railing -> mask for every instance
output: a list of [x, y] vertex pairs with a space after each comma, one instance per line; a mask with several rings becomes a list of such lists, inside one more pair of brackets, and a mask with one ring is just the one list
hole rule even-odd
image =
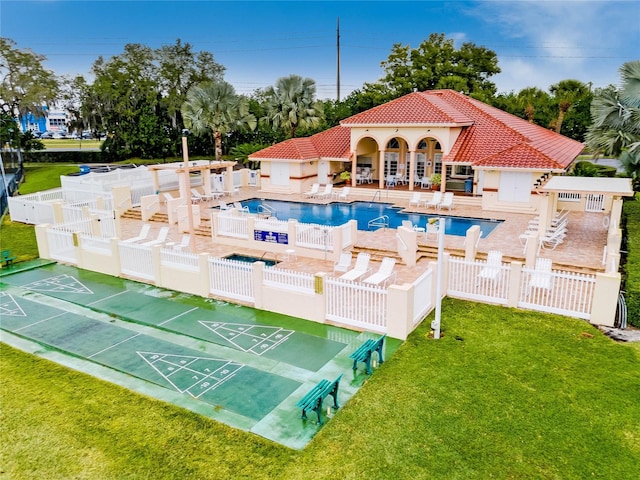
[[541, 275], [541, 272], [528, 268], [523, 268], [518, 307], [570, 316], [590, 320], [592, 304], [596, 280], [595, 275], [555, 271], [544, 273], [549, 279], [548, 284], [543, 287], [531, 285], [531, 278], [535, 275]]
[[49, 247], [49, 252], [52, 259], [77, 265], [78, 260], [72, 232], [57, 229], [49, 228], [46, 233]]
[[586, 197], [585, 212], [601, 212], [604, 210], [604, 206], [605, 194], [588, 194]]
[[252, 271], [253, 267], [250, 263], [224, 259], [220, 258], [209, 258], [210, 293], [241, 301], [250, 302], [254, 302], [255, 298], [253, 288]]
[[276, 209], [273, 207], [267, 204], [262, 203], [258, 205], [257, 209], [257, 213], [261, 215], [263, 215], [268, 214], [269, 216], [276, 217]]
[[[506, 305], [508, 300], [508, 294], [510, 266], [502, 264], [488, 266], [486, 261], [479, 260], [468, 261], [461, 257], [451, 257], [449, 261], [449, 270], [447, 290], [448, 294], [456, 297], [479, 301]], [[483, 270], [489, 274], [483, 275]]]
[[111, 255], [111, 240], [108, 238], [101, 238], [89, 235], [81, 234], [82, 246], [83, 249], [91, 251], [105, 255]]
[[558, 200], [562, 201], [571, 202], [580, 202], [581, 198], [581, 194], [579, 193], [567, 192], [558, 192]]
[[381, 201], [381, 195], [382, 191], [381, 190], [377, 190], [374, 194], [374, 195], [371, 200], [369, 206], [371, 207], [373, 203], [374, 202], [375, 202], [377, 196], [379, 196]]
[[313, 249], [318, 249], [326, 251], [333, 251], [333, 237], [334, 227], [331, 227], [314, 224], [304, 224], [296, 223], [296, 245], [302, 247]]
[[357, 328], [362, 328], [382, 333], [386, 332], [387, 324], [386, 314], [387, 310], [387, 290], [382, 287], [347, 281], [334, 278], [326, 278], [324, 283], [326, 292], [326, 313], [327, 319]]
[[314, 275], [310, 274], [272, 267], [264, 269], [263, 283], [265, 285], [303, 293], [312, 294], [314, 293]]
[[388, 216], [387, 215], [383, 215], [373, 219], [368, 222], [368, 230], [369, 230], [374, 227], [379, 228], [389, 228], [389, 223], [390, 221]]
[[218, 216], [218, 234], [220, 235], [246, 239], [249, 238], [248, 225], [248, 217], [240, 215], [235, 215], [233, 211], [230, 210], [221, 212]]
[[433, 292], [433, 283], [434, 273], [432, 269], [428, 269], [414, 282], [413, 309], [413, 323], [414, 327], [418, 325], [426, 315], [430, 312], [434, 305]]
[[119, 243], [119, 250], [121, 265], [121, 270], [123, 274], [146, 280], [154, 280], [154, 275], [152, 257], [152, 248], [134, 244], [127, 244]]
[[160, 254], [161, 265], [166, 266], [176, 267], [187, 270], [194, 271], [199, 271], [198, 255], [194, 253], [177, 251], [177, 250], [162, 248]]

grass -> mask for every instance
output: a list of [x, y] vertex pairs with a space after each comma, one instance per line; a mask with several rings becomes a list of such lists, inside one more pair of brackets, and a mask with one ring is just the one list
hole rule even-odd
[[443, 303], [443, 337], [437, 341], [429, 337], [429, 318], [374, 374], [365, 386], [324, 426], [305, 451], [292, 451], [248, 433], [240, 432], [197, 415], [64, 368], [2, 345], [0, 365], [3, 418], [0, 427], [4, 473], [10, 478], [42, 478], [267, 479], [414, 479], [557, 478], [570, 479], [599, 478], [636, 479], [640, 452], [640, 351], [630, 345], [617, 344], [583, 321], [556, 316], [448, 299]]

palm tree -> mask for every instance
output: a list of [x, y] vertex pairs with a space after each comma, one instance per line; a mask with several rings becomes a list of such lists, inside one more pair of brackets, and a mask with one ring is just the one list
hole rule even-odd
[[578, 99], [588, 93], [588, 89], [587, 85], [577, 80], [572, 80], [570, 79], [561, 81], [557, 84], [551, 86], [550, 91], [557, 100], [559, 109], [558, 116], [554, 123], [555, 131], [556, 133], [560, 133], [564, 117], [568, 111]]
[[597, 93], [591, 105], [592, 123], [587, 133], [586, 141], [587, 145], [593, 152], [618, 157], [626, 172], [634, 181], [637, 187], [640, 182], [640, 60], [624, 63], [619, 70], [622, 81], [620, 91], [612, 86], [602, 90]]
[[301, 127], [315, 127], [319, 125], [323, 116], [323, 104], [314, 100], [316, 89], [314, 80], [308, 78], [304, 79], [297, 75], [291, 75], [277, 80], [275, 87], [268, 87], [265, 92], [267, 115], [260, 120], [266, 123], [270, 124], [276, 129], [281, 128], [289, 133], [291, 137], [295, 137], [297, 129]]
[[235, 91], [232, 85], [224, 81], [217, 82], [207, 82], [191, 87], [187, 93], [187, 98], [181, 109], [182, 116], [186, 127], [192, 130], [196, 135], [212, 131], [215, 145], [215, 158], [219, 161], [222, 155], [222, 138], [227, 134], [239, 129], [246, 128], [255, 129], [257, 123], [255, 116], [249, 113], [249, 102], [247, 98], [236, 95]]

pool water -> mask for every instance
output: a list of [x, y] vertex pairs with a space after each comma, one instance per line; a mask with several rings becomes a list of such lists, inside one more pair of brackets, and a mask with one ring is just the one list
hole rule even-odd
[[248, 263], [253, 263], [259, 261], [264, 262], [266, 266], [272, 266], [276, 265], [276, 261], [271, 259], [261, 258], [250, 256], [238, 254], [233, 254], [223, 257], [229, 260], [233, 260], [240, 261]]
[[[358, 201], [349, 203], [335, 202], [327, 204], [319, 204], [273, 200], [250, 199], [242, 202], [243, 206], [248, 206], [252, 213], [257, 212], [259, 204], [267, 205], [275, 210], [275, 215], [279, 220], [295, 219], [300, 222], [334, 226], [342, 225], [353, 219], [357, 220], [358, 230], [369, 230], [368, 225], [369, 221], [384, 215], [388, 216], [390, 229], [400, 227], [403, 220], [409, 220], [415, 225], [425, 228], [427, 221], [431, 218], [439, 218], [438, 214], [422, 214], [405, 212], [389, 203], [374, 203]], [[484, 239], [503, 221], [441, 215], [445, 220], [445, 233], [451, 235], [466, 236], [466, 232], [471, 226], [478, 225], [482, 233]]]

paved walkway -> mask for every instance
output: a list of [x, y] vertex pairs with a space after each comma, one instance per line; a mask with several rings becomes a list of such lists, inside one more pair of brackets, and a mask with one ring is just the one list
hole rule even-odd
[[[603, 249], [606, 243], [607, 230], [602, 226], [602, 213], [570, 212], [569, 217], [568, 233], [564, 243], [553, 249], [544, 249], [541, 255], [552, 259], [555, 268], [566, 268], [583, 269], [589, 272], [605, 271], [602, 263]], [[483, 210], [478, 206], [465, 204], [465, 195], [456, 198], [453, 210], [441, 212], [445, 215], [504, 220], [487, 238], [481, 238], [478, 244], [478, 253], [485, 254], [491, 250], [501, 250], [504, 257], [524, 262], [523, 249], [518, 236], [526, 230], [528, 222], [537, 215]], [[381, 249], [396, 252], [396, 229], [374, 231], [358, 231], [355, 243], [356, 247]], [[203, 252], [222, 257], [235, 254], [261, 257], [265, 252], [216, 244], [208, 237], [195, 235], [195, 250], [199, 253]], [[281, 194], [265, 193], [254, 187], [242, 187], [237, 195], [226, 201], [241, 201], [254, 198], [276, 200], [327, 203], [337, 200], [310, 200], [299, 194]], [[309, 273], [333, 272], [333, 262], [299, 257], [295, 259], [279, 259], [281, 267]], [[382, 190], [375, 200], [393, 204], [408, 211], [433, 214], [435, 210], [424, 207], [408, 206], [412, 193], [407, 190], [397, 189], [391, 191]], [[428, 259], [423, 258], [413, 267], [397, 264], [397, 283], [412, 282], [427, 269]], [[121, 223], [123, 239], [137, 236], [142, 222], [123, 218]], [[349, 201], [371, 201], [378, 190], [367, 188], [352, 188]], [[465, 237], [445, 235], [445, 249], [464, 249]], [[208, 224], [211, 210], [217, 208], [218, 201], [201, 202], [201, 216], [203, 223]], [[172, 225], [170, 235], [171, 240], [179, 242], [182, 235], [176, 225]], [[420, 238], [418, 243], [434, 247], [438, 245], [434, 237], [427, 240]], [[149, 238], [154, 238], [163, 224], [152, 223], [153, 227]], [[426, 198], [432, 193], [424, 189], [422, 198]]]

